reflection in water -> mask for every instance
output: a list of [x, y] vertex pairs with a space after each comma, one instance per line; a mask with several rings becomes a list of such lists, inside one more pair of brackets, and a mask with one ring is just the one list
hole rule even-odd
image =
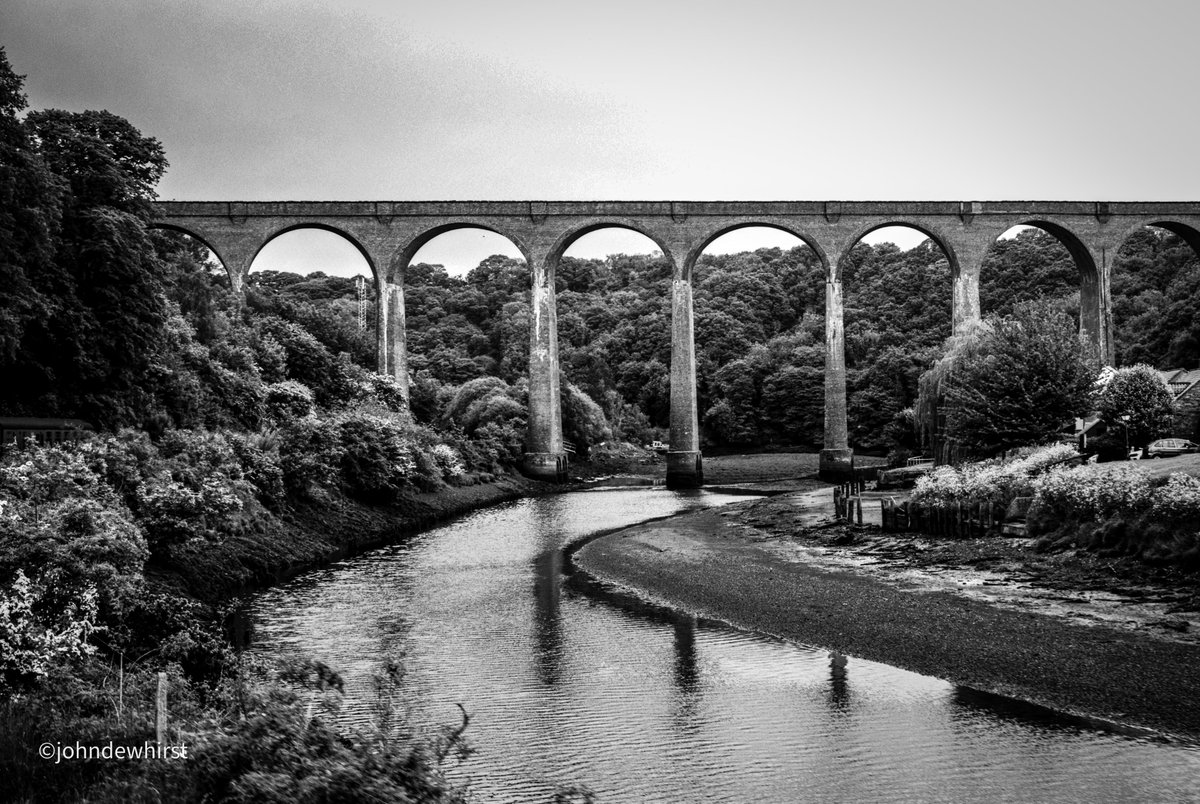
[[563, 561], [562, 550], [556, 546], [539, 554], [534, 563], [535, 591], [535, 605], [534, 626], [536, 646], [535, 652], [538, 674], [544, 684], [552, 686], [558, 682], [560, 669], [559, 662], [562, 651], [562, 640], [560, 614], [561, 577]]
[[1200, 800], [1200, 749], [1116, 735], [1052, 713], [1020, 711], [929, 677], [753, 634], [646, 603], [569, 571], [560, 549], [591, 533], [674, 512], [725, 503], [720, 495], [634, 489], [570, 494], [498, 506], [422, 535], [405, 545], [388, 548], [303, 577], [258, 596], [252, 611], [258, 651], [309, 653], [341, 671], [348, 683], [343, 718], [352, 727], [367, 727], [372, 714], [370, 674], [390, 656], [402, 655], [407, 670], [399, 704], [418, 729], [457, 723], [460, 702], [473, 716], [467, 737], [477, 753], [451, 773], [481, 801], [547, 801], [559, 785], [587, 785], [605, 802], [677, 801], [788, 802], [804, 800], [1063, 801]]
[[696, 616], [686, 613], [680, 613], [674, 620], [675, 682], [683, 695], [691, 695], [696, 691], [698, 684], [698, 676], [696, 650]]
[[836, 652], [830, 652], [830, 668], [829, 703], [830, 709], [836, 713], [844, 713], [848, 712], [850, 699], [847, 678], [847, 656]]

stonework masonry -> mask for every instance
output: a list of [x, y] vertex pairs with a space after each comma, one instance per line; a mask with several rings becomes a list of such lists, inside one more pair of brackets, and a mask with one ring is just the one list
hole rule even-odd
[[782, 201], [765, 202], [577, 201], [420, 201], [306, 202], [165, 201], [157, 203], [157, 226], [186, 232], [212, 250], [228, 270], [232, 289], [242, 293], [253, 258], [272, 238], [299, 228], [322, 228], [349, 239], [370, 265], [376, 282], [378, 371], [393, 376], [407, 395], [403, 276], [412, 258], [425, 243], [443, 233], [462, 228], [485, 228], [511, 240], [530, 266], [532, 328], [530, 338], [530, 408], [525, 471], [532, 476], [553, 480], [564, 478], [566, 465], [559, 407], [559, 372], [554, 276], [560, 258], [573, 241], [593, 230], [615, 226], [639, 232], [653, 240], [673, 267], [671, 401], [667, 481], [674, 488], [703, 484], [697, 403], [691, 279], [693, 267], [706, 246], [724, 233], [748, 226], [767, 226], [795, 234], [820, 257], [827, 277], [825, 431], [820, 470], [830, 478], [847, 473], [854, 464], [847, 438], [841, 260], [864, 235], [888, 225], [908, 225], [931, 237], [944, 251], [952, 272], [954, 329], [980, 317], [979, 275], [985, 253], [1000, 235], [1015, 225], [1039, 226], [1062, 242], [1080, 270], [1081, 327], [1106, 363], [1113, 360], [1110, 284], [1113, 258], [1126, 238], [1146, 225], [1159, 226], [1180, 236], [1200, 254], [1200, 202], [902, 202]]

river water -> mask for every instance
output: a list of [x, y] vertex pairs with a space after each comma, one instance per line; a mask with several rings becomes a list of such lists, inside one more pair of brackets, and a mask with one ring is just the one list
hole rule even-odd
[[297, 653], [319, 658], [341, 672], [348, 682], [341, 717], [349, 728], [369, 729], [374, 715], [371, 678], [390, 658], [405, 667], [399, 705], [415, 726], [431, 734], [460, 722], [458, 703], [472, 716], [466, 735], [475, 752], [448, 772], [480, 801], [543, 802], [568, 785], [586, 787], [602, 802], [1007, 801], [1200, 801], [1200, 746], [1122, 732], [890, 667], [734, 629], [639, 601], [566, 570], [563, 547], [595, 533], [654, 518], [743, 499], [715, 493], [629, 488], [580, 492], [526, 500], [485, 509], [412, 539], [311, 573], [258, 595], [250, 606], [254, 651], [275, 655]]

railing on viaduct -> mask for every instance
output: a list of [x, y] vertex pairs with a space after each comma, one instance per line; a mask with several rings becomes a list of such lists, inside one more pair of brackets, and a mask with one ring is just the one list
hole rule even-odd
[[793, 233], [821, 259], [826, 274], [826, 346], [824, 443], [819, 466], [826, 476], [844, 475], [852, 464], [847, 432], [841, 267], [843, 258], [864, 235], [888, 225], [908, 225], [931, 237], [945, 253], [953, 278], [953, 321], [956, 330], [980, 316], [980, 270], [986, 252], [1002, 233], [1017, 225], [1035, 225], [1059, 239], [1080, 271], [1081, 326], [1106, 362], [1112, 362], [1113, 348], [1110, 283], [1113, 259], [1124, 240], [1144, 226], [1155, 225], [1177, 234], [1200, 254], [1200, 203], [1002, 202], [490, 202], [159, 202], [157, 225], [189, 234], [211, 249], [226, 267], [234, 290], [242, 293], [253, 258], [273, 237], [298, 228], [320, 228], [340, 234], [356, 246], [372, 268], [376, 281], [378, 371], [394, 376], [407, 395], [404, 276], [411, 259], [427, 241], [458, 228], [484, 228], [508, 238], [524, 255], [531, 277], [529, 412], [524, 471], [539, 478], [560, 479], [566, 470], [559, 401], [559, 368], [554, 281], [557, 263], [573, 241], [593, 230], [615, 226], [642, 233], [656, 243], [673, 268], [670, 421], [667, 484], [678, 488], [703, 484], [698, 418], [691, 276], [696, 261], [707, 245], [726, 232], [749, 226], [766, 226]]

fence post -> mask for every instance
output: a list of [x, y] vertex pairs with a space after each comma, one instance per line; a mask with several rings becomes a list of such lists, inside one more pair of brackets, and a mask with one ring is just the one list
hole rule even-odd
[[155, 708], [156, 740], [160, 748], [166, 745], [167, 717], [167, 678], [165, 672], [158, 672], [157, 677], [157, 688]]
[[861, 496], [855, 496], [856, 520], [859, 526], [863, 525], [863, 519], [862, 500]]

